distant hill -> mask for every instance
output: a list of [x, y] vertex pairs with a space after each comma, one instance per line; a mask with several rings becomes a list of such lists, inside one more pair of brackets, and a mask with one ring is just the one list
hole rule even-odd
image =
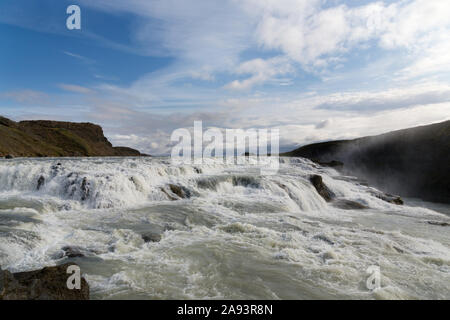
[[49, 121], [27, 121], [15, 122], [11, 120], [0, 116], [0, 156], [3, 157], [9, 155], [16, 157], [54, 157], [77, 156], [141, 156], [142, 154], [138, 151], [130, 148], [122, 147], [113, 147], [104, 135], [101, 127], [97, 125], [89, 123], [80, 123]]
[[319, 162], [339, 161], [344, 163], [343, 169], [344, 171], [365, 179], [370, 183], [385, 190], [405, 196], [419, 197], [426, 200], [450, 203], [450, 121], [440, 123], [391, 132], [385, 134], [351, 140], [332, 141], [307, 145], [282, 155], [286, 156], [303, 157]]

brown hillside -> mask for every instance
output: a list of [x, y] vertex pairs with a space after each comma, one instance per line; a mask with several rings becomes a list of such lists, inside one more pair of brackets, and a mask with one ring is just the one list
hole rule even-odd
[[104, 135], [101, 127], [91, 123], [77, 123], [39, 120], [37, 121], [26, 121], [16, 122], [0, 116], [0, 156], [11, 155], [17, 157], [55, 157], [78, 156], [141, 156], [140, 152], [131, 148], [121, 147], [113, 147]]

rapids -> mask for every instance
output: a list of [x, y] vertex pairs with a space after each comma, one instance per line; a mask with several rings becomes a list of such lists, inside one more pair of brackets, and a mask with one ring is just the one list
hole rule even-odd
[[[172, 165], [168, 158], [122, 158], [54, 159], [17, 159], [0, 161], [0, 266], [13, 272], [32, 270], [69, 261], [78, 263], [91, 288], [91, 296], [95, 299], [376, 299], [450, 299], [450, 231], [450, 206], [428, 203], [408, 198], [403, 206], [388, 203], [374, 196], [374, 189], [353, 177], [344, 177], [332, 168], [323, 168], [303, 158], [281, 158], [279, 174], [260, 176], [253, 164], [227, 165], [215, 158], [202, 165]], [[311, 174], [321, 174], [324, 182], [339, 199], [352, 200], [369, 208], [361, 210], [345, 210], [323, 200], [308, 180]], [[366, 287], [367, 268], [372, 265], [380, 266], [382, 287], [371, 291]], [[68, 258], [63, 249], [69, 246], [84, 256]]]

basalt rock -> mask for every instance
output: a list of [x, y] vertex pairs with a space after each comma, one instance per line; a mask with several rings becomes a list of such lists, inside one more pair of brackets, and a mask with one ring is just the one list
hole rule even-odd
[[170, 184], [169, 187], [171, 192], [179, 197], [183, 199], [192, 197], [191, 196], [191, 192], [187, 189], [184, 187], [176, 185]]
[[143, 240], [147, 243], [150, 242], [157, 242], [161, 241], [161, 234], [156, 233], [152, 232], [149, 232], [141, 235]]
[[324, 235], [320, 235], [322, 234], [318, 235], [317, 235], [313, 237], [313, 239], [318, 240], [324, 241], [325, 242], [329, 244], [330, 245], [334, 245], [335, 243], [327, 237]]
[[382, 198], [383, 200], [393, 204], [399, 205], [403, 205], [404, 203], [400, 196], [394, 196], [388, 195]]
[[445, 222], [431, 221], [427, 221], [428, 224], [438, 226], [446, 227], [450, 226], [450, 224]]
[[64, 250], [64, 256], [69, 257], [67, 258], [85, 257], [85, 254], [84, 254], [82, 249], [78, 247], [72, 247], [67, 246], [62, 248], [63, 252]]
[[377, 191], [372, 192], [372, 194], [378, 198], [389, 203], [395, 204], [398, 205], [403, 205], [404, 203], [400, 196], [384, 193]]
[[88, 199], [90, 192], [90, 185], [88, 181], [87, 182], [87, 178], [83, 178], [81, 186], [81, 200], [84, 201], [87, 199]]
[[81, 276], [81, 288], [72, 290], [68, 288], [67, 283], [72, 274], [67, 273], [68, 267], [74, 264], [65, 264], [60, 266], [50, 267], [46, 267], [40, 270], [26, 272], [14, 273], [0, 270], [0, 300], [89, 300], [89, 285], [85, 279]]
[[45, 181], [45, 178], [42, 176], [40, 176], [37, 183], [37, 190], [41, 190], [39, 189], [44, 185]]
[[335, 197], [335, 194], [325, 185], [321, 176], [319, 175], [311, 175], [309, 179], [311, 183], [312, 183], [316, 190], [319, 194], [323, 198], [328, 202], [332, 201]]
[[200, 168], [194, 167], [194, 169], [197, 174], [201, 174], [202, 172], [202, 170]]

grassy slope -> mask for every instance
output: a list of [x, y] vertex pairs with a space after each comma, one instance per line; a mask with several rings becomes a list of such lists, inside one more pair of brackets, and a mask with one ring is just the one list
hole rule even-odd
[[104, 137], [102, 127], [88, 123], [78, 123], [47, 121], [32, 121], [14, 122], [6, 118], [0, 117], [0, 156], [10, 155], [24, 157], [59, 156], [140, 156], [139, 151], [129, 148], [114, 148], [108, 140]]

